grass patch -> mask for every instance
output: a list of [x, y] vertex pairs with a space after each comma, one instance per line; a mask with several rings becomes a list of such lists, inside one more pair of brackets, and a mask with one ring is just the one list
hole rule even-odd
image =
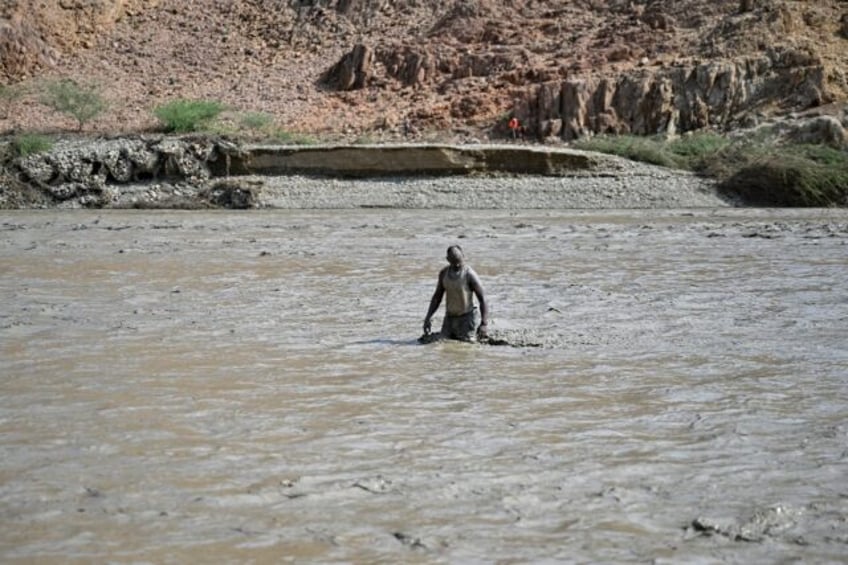
[[848, 153], [825, 146], [801, 144], [778, 146], [768, 152], [751, 148], [736, 149], [737, 153], [728, 156], [728, 160], [736, 165], [731, 168], [723, 167], [723, 174], [719, 178], [723, 190], [728, 194], [740, 197], [745, 202], [759, 205], [809, 207], [848, 206]]
[[45, 136], [36, 134], [23, 134], [15, 137], [10, 144], [14, 154], [19, 157], [25, 157], [29, 155], [46, 152], [50, 150], [53, 146], [53, 141], [49, 138]]
[[288, 131], [274, 126], [272, 116], [268, 114], [257, 113], [258, 115], [248, 114], [238, 114], [231, 116], [220, 116], [220, 119], [208, 122], [203, 125], [203, 133], [212, 134], [241, 142], [263, 143], [293, 145], [312, 145], [318, 142], [314, 137], [307, 135]]
[[352, 144], [357, 145], [371, 145], [377, 143], [373, 135], [369, 132], [365, 132], [358, 135], [352, 142]]
[[677, 167], [669, 152], [661, 141], [654, 138], [631, 136], [608, 136], [604, 135], [581, 139], [572, 145], [579, 149], [617, 155], [631, 160], [669, 167]]
[[290, 132], [282, 129], [277, 129], [270, 134], [270, 139], [277, 143], [295, 145], [313, 145], [317, 143], [317, 140], [313, 137], [302, 134]]
[[239, 125], [243, 128], [256, 132], [267, 131], [273, 123], [273, 116], [270, 114], [262, 112], [247, 112], [239, 116]]
[[156, 107], [153, 114], [160, 120], [166, 132], [181, 133], [200, 131], [204, 129], [226, 109], [225, 105], [216, 101], [178, 99]]
[[701, 170], [712, 160], [718, 157], [720, 153], [731, 145], [731, 141], [726, 137], [710, 132], [703, 132], [676, 138], [668, 142], [668, 149], [672, 154], [674, 162], [681, 168], [692, 170]]
[[704, 168], [708, 162], [729, 145], [730, 141], [724, 137], [713, 133], [705, 132], [679, 137], [669, 141], [659, 137], [619, 136], [598, 136], [577, 141], [573, 145], [579, 149], [594, 151], [616, 155], [633, 160], [671, 168], [690, 170], [699, 170]]
[[658, 137], [614, 136], [598, 136], [577, 141], [572, 145], [576, 148], [612, 154], [633, 160], [667, 167], [692, 171], [715, 178], [724, 193], [747, 204], [777, 206], [806, 206], [815, 207], [848, 205], [848, 152], [824, 145], [805, 144], [781, 142], [776, 136], [759, 133], [751, 137], [733, 139], [713, 133], [705, 132], [683, 136], [667, 141]]

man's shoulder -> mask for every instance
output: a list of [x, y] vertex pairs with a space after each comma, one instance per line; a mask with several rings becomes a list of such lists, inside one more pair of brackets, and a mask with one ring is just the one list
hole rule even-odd
[[466, 279], [471, 286], [478, 285], [482, 287], [482, 283], [477, 273], [469, 266], [466, 275]]

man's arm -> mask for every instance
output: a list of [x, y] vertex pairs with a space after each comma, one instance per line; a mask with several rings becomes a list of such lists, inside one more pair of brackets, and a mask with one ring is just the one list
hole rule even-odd
[[445, 290], [442, 280], [444, 269], [439, 273], [437, 286], [431, 299], [427, 313], [424, 320], [423, 329], [425, 334], [429, 334], [431, 331], [431, 318], [438, 309], [441, 303]]
[[481, 315], [481, 324], [478, 330], [478, 332], [482, 338], [487, 336], [488, 316], [488, 306], [485, 298], [485, 294], [481, 283], [476, 273], [472, 273], [469, 279], [469, 282], [472, 290], [476, 296], [479, 303]]

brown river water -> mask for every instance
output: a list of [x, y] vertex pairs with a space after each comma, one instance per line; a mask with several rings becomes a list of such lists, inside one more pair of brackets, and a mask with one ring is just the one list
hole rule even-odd
[[[846, 210], [486, 211], [372, 209], [328, 211], [176, 212], [14, 211], [0, 215], [0, 563], [245, 563], [311, 562], [330, 563], [840, 563], [848, 561], [848, 218]], [[483, 281], [491, 306], [491, 332], [519, 347], [416, 342], [447, 246], [459, 242]]]

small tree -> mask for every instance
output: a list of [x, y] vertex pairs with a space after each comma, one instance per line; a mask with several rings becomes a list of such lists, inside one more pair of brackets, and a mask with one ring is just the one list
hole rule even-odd
[[96, 117], [106, 109], [107, 105], [95, 86], [81, 86], [69, 78], [48, 83], [41, 98], [41, 102], [56, 111], [71, 116], [77, 120], [80, 131], [88, 121]]
[[219, 102], [211, 101], [177, 99], [155, 108], [154, 115], [161, 121], [168, 132], [186, 133], [199, 130], [220, 114], [226, 107]]

